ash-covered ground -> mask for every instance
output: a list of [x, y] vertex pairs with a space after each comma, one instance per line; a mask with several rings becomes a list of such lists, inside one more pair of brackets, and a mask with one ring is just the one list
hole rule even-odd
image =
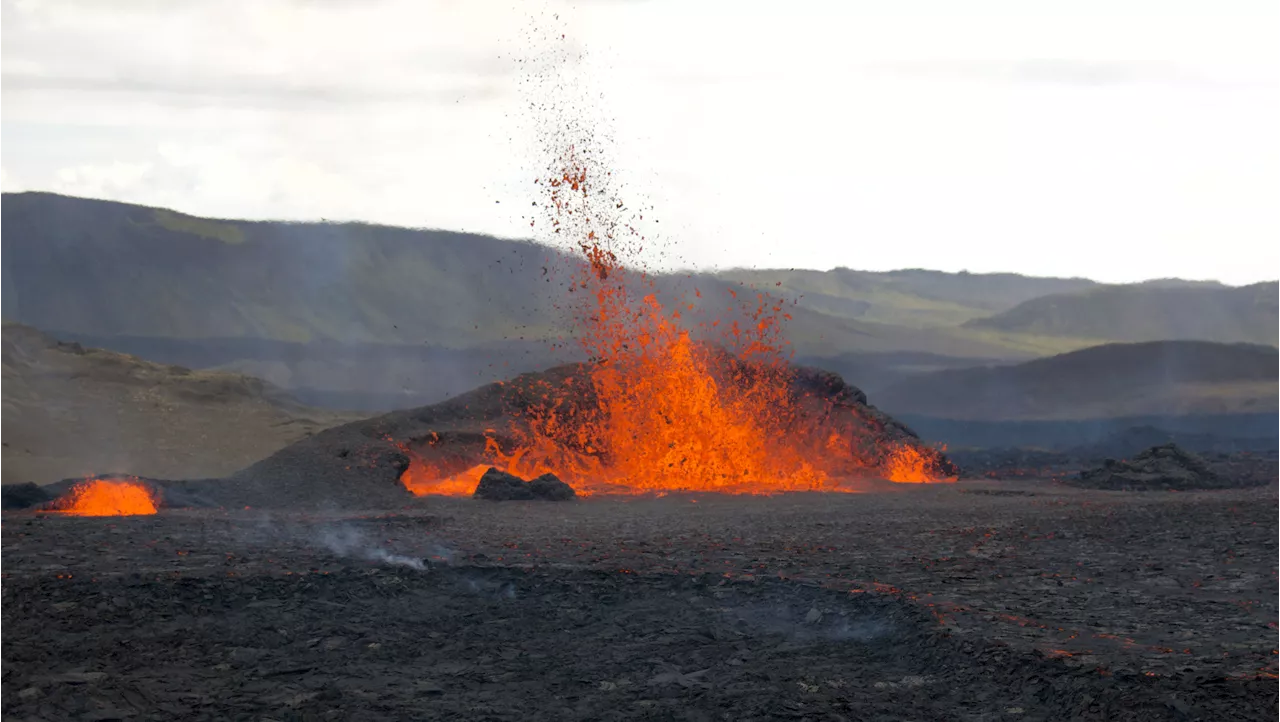
[[[1107, 459], [1122, 460], [1142, 454], [1146, 449], [1142, 447], [1129, 447], [1127, 451], [1108, 456], [1089, 449], [1061, 452], [1019, 448], [949, 450], [947, 456], [961, 468], [961, 477], [966, 479], [1023, 480], [1049, 479], [1065, 481], [1078, 480], [1082, 472], [1107, 465]], [[1212, 452], [1193, 455], [1220, 478], [1215, 482], [1231, 488], [1268, 485], [1274, 483], [1280, 470], [1280, 459], [1275, 449], [1267, 450], [1239, 450], [1228, 452]], [[1211, 484], [1200, 482], [1187, 485], [1191, 487], [1214, 488]]]
[[1109, 492], [1033, 483], [966, 482], [877, 493], [751, 497], [596, 498], [567, 503], [419, 499], [403, 509], [357, 514], [166, 509], [150, 517], [75, 518], [6, 511], [3, 526], [3, 714], [5, 719], [338, 719], [1043, 720], [1274, 719], [1277, 702], [1277, 528], [1275, 487], [1192, 493]]

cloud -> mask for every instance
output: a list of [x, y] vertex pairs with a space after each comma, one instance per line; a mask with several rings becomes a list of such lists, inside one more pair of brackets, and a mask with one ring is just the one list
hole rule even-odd
[[287, 80], [229, 76], [213, 77], [188, 77], [183, 79], [64, 76], [5, 70], [1, 76], [6, 91], [66, 91], [88, 93], [143, 95], [174, 104], [185, 104], [190, 101], [214, 101], [226, 104], [244, 104], [265, 107], [276, 107], [315, 103], [340, 104], [363, 103], [416, 103], [437, 104], [450, 102], [490, 100], [503, 92], [505, 85], [471, 78], [447, 79], [441, 86], [382, 88], [357, 84], [314, 84], [294, 83]]
[[526, 19], [520, 12], [492, 13], [468, 3], [387, 0], [381, 3], [287, 2], [226, 3], [215, 0], [188, 0], [180, 4], [134, 0], [95, 3], [27, 2], [5, 2], [3, 57], [5, 94], [52, 91], [145, 95], [158, 102], [190, 103], [192, 98], [280, 107], [293, 103], [452, 103], [487, 98], [513, 88], [518, 66], [510, 56], [511, 42]]
[[85, 165], [58, 169], [54, 175], [55, 179], [52, 189], [63, 194], [102, 198], [123, 198], [135, 194], [151, 173], [154, 166], [150, 163], [133, 163], [117, 161], [107, 165]]
[[250, 149], [229, 144], [185, 145], [165, 141], [145, 161], [117, 161], [96, 165], [82, 165], [58, 169], [46, 188], [63, 194], [143, 203], [216, 216], [236, 217], [245, 206], [270, 210], [269, 217], [294, 220], [359, 216], [355, 209], [370, 201], [370, 191], [328, 165], [296, 155], [256, 154]]
[[954, 59], [948, 60], [907, 61], [864, 65], [865, 71], [912, 77], [943, 79], [951, 78], [1003, 83], [1050, 84], [1083, 87], [1099, 87], [1132, 84], [1157, 84], [1212, 88], [1227, 88], [1243, 85], [1249, 82], [1214, 77], [1190, 71], [1173, 64], [1073, 60], [1069, 59], [1031, 59], [985, 60]]

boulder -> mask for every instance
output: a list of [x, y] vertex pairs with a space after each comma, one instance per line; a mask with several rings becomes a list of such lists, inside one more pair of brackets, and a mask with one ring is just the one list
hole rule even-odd
[[576, 498], [576, 492], [571, 486], [549, 472], [529, 481], [529, 488], [535, 498], [550, 501], [567, 501]]
[[489, 468], [482, 476], [472, 498], [496, 501], [521, 500], [530, 500], [534, 498], [528, 483], [519, 477], [501, 471], [495, 468]]
[[566, 501], [576, 498], [576, 492], [567, 484], [552, 474], [544, 474], [531, 481], [527, 482], [517, 476], [490, 467], [481, 478], [472, 498], [494, 501], [527, 500]]

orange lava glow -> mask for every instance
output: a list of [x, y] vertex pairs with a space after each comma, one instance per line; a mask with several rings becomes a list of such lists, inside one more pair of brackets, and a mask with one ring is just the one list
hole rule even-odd
[[892, 450], [884, 461], [883, 468], [884, 476], [887, 480], [900, 483], [930, 483], [938, 480], [933, 469], [934, 460], [917, 446], [903, 445]]
[[646, 301], [655, 315], [645, 329], [647, 336], [633, 340], [632, 351], [589, 367], [588, 379], [597, 400], [596, 409], [566, 408], [563, 395], [549, 388], [542, 405], [531, 408], [516, 430], [516, 441], [508, 452], [492, 441], [488, 449], [496, 465], [527, 479], [550, 471], [585, 493], [626, 493], [681, 491], [741, 493], [847, 489], [813, 462], [825, 451], [786, 432], [796, 414], [781, 367], [759, 364], [717, 369], [724, 361], [713, 348], [693, 343], [686, 332], [659, 315], [661, 309], [651, 297]]
[[416, 496], [433, 495], [458, 496], [469, 496], [475, 491], [481, 477], [491, 466], [487, 464], [474, 466], [458, 473], [448, 474], [428, 464], [419, 457], [411, 456], [410, 465], [401, 476], [401, 481], [407, 489]]
[[111, 516], [152, 515], [157, 513], [159, 500], [156, 493], [146, 485], [136, 480], [87, 479], [73, 487], [70, 492], [52, 503], [48, 511], [75, 516]]

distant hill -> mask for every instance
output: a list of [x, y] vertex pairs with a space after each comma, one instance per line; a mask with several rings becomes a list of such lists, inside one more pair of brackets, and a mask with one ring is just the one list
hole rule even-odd
[[[203, 339], [251, 338], [298, 343], [329, 341], [344, 344], [423, 344], [458, 349], [512, 341], [553, 339], [571, 330], [566, 308], [573, 300], [563, 270], [570, 265], [563, 253], [542, 245], [478, 235], [355, 224], [253, 222], [201, 219], [162, 209], [37, 193], [3, 194], [4, 316], [58, 335], [91, 335], [104, 342], [113, 337]], [[850, 352], [914, 351], [978, 357], [1023, 358], [1081, 345], [1078, 341], [1046, 340], [956, 329], [924, 329], [856, 320], [794, 305], [790, 334], [801, 352], [820, 355]], [[742, 284], [707, 274], [673, 274], [655, 279], [664, 300], [696, 297], [709, 314], [732, 314], [731, 292]]]
[[[537, 244], [469, 234], [357, 224], [253, 222], [196, 218], [164, 209], [39, 193], [3, 194], [3, 311], [5, 319], [31, 325], [60, 338], [197, 368], [224, 367], [263, 376], [314, 402], [346, 408], [385, 409], [391, 404], [427, 404], [485, 382], [575, 359], [574, 348], [552, 350], [550, 340], [570, 333], [568, 306], [575, 298], [565, 285], [569, 260], [557, 250]], [[885, 322], [822, 311], [803, 303], [787, 305], [792, 318], [787, 331], [798, 353], [810, 360], [865, 353], [889, 359], [901, 353], [983, 361], [1024, 359], [1088, 345], [1089, 340]], [[663, 301], [698, 300], [699, 309], [686, 315], [693, 320], [732, 320], [747, 281], [706, 273], [660, 275], [655, 281]], [[948, 273], [906, 272], [884, 276], [902, 287], [906, 307], [931, 294], [945, 298], [981, 296], [982, 278], [949, 279]], [[992, 281], [1006, 300], [980, 304], [986, 309], [1022, 299], [1037, 284], [1056, 291], [1059, 282], [1010, 276]], [[770, 293], [795, 301], [775, 280], [759, 284]]]
[[1279, 429], [1277, 413], [1273, 412], [1258, 414], [1213, 414], [1130, 416], [1066, 420], [1016, 420], [992, 421], [953, 420], [924, 416], [904, 415], [900, 419], [927, 442], [946, 445], [950, 456], [963, 466], [971, 463], [973, 456], [959, 451], [988, 451], [1014, 448], [1068, 452], [1077, 458], [1121, 458], [1158, 444], [1173, 442], [1200, 453], [1213, 453], [1237, 451], [1276, 452]]
[[490, 382], [555, 365], [574, 354], [559, 352], [542, 342], [514, 341], [458, 349], [425, 344], [345, 344], [329, 341], [302, 343], [250, 338], [181, 339], [154, 337], [100, 337], [89, 334], [58, 334], [65, 339], [93, 346], [103, 346], [163, 363], [232, 371], [258, 377], [282, 388], [303, 403], [324, 408], [365, 411], [383, 411], [432, 404]]
[[3, 194], [4, 317], [49, 331], [178, 338], [259, 338], [298, 342], [333, 340], [350, 343], [436, 343], [462, 345], [525, 335], [551, 336], [555, 319], [542, 269], [555, 253], [546, 247], [477, 235], [350, 224], [254, 222], [201, 219], [162, 209], [38, 193]]
[[735, 269], [716, 274], [721, 278], [778, 289], [787, 295], [799, 296], [801, 305], [829, 315], [875, 322], [916, 327], [951, 326], [1006, 310], [1031, 299], [1050, 294], [1074, 292], [1096, 287], [1097, 283], [1088, 279], [1040, 278], [1006, 273], [992, 274], [950, 273], [917, 269], [883, 272], [871, 272], [837, 268], [829, 271], [798, 269]]
[[3, 335], [3, 483], [48, 483], [75, 476], [115, 472], [165, 478], [219, 476], [234, 471], [314, 432], [358, 417], [305, 407], [259, 379], [232, 373], [201, 371], [152, 363], [131, 356], [59, 342], [24, 325], [5, 323]]
[[1171, 341], [1133, 344], [1109, 344], [1014, 365], [944, 370], [909, 377], [879, 390], [871, 402], [894, 415], [912, 415], [946, 419], [995, 421], [1031, 419], [1056, 420], [1158, 415], [1272, 413], [1276, 412], [1280, 357], [1275, 347], [1190, 341]]
[[1279, 285], [1275, 282], [1260, 283], [1238, 288], [1210, 285], [1162, 282], [1125, 286], [1102, 286], [1074, 293], [1049, 295], [1028, 300], [1006, 311], [984, 318], [969, 320], [964, 325], [968, 328], [1047, 336], [1084, 337], [1123, 341], [1196, 340], [1276, 344], [1280, 315], [1278, 308]]
[[866, 353], [849, 353], [823, 357], [815, 356], [798, 356], [795, 360], [799, 364], [819, 367], [839, 374], [844, 378], [856, 383], [863, 391], [874, 396], [887, 386], [934, 371], [992, 365], [1008, 362], [993, 358], [986, 359], [904, 351], [900, 352]]
[[[489, 381], [577, 359], [577, 349], [556, 341], [573, 332], [569, 308], [579, 297], [570, 292], [566, 271], [574, 262], [558, 250], [530, 242], [459, 233], [348, 223], [290, 223], [203, 219], [159, 208], [38, 193], [3, 194], [3, 318], [31, 325], [55, 337], [195, 368], [222, 368], [262, 376], [311, 403], [337, 408], [375, 410], [431, 403]], [[1011, 274], [955, 274], [917, 270], [873, 273], [840, 268], [830, 271], [761, 270], [659, 275], [653, 279], [665, 303], [698, 302], [684, 317], [691, 322], [743, 318], [742, 299], [755, 300], [753, 286], [784, 300], [792, 317], [786, 328], [796, 354], [808, 363], [842, 372], [853, 383], [875, 388], [916, 372], [1029, 359], [1097, 345], [1106, 339], [1049, 327], [1044, 331], [1003, 326], [995, 320], [1050, 294], [1090, 294], [1105, 288], [1085, 279], [1030, 278]], [[1135, 286], [1140, 292], [1234, 290], [1174, 280]]]

